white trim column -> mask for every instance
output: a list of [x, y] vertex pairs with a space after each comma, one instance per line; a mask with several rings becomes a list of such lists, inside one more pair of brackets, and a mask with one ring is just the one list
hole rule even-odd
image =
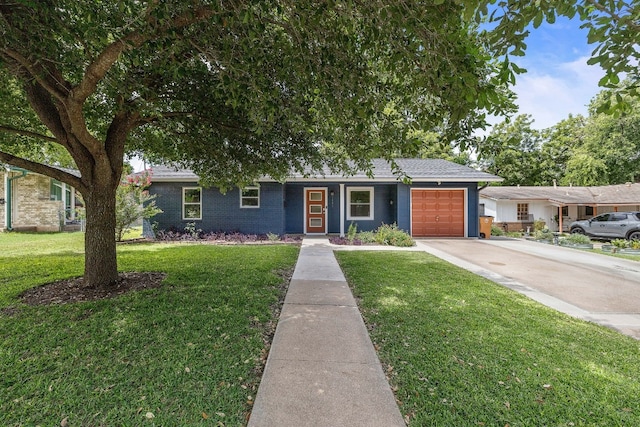
[[340, 183], [339, 186], [340, 211], [340, 237], [344, 237], [345, 235], [345, 201], [344, 196], [345, 198], [344, 184]]

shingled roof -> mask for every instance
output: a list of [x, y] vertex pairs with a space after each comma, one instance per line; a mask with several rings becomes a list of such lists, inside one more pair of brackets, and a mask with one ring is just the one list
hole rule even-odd
[[588, 187], [564, 186], [560, 187], [546, 186], [491, 186], [481, 190], [481, 196], [495, 200], [510, 200], [525, 201], [546, 200], [555, 204], [568, 205], [640, 205], [640, 183], [628, 183], [616, 185]]
[[[500, 182], [502, 178], [445, 160], [437, 159], [397, 159], [396, 162], [402, 171], [415, 182]], [[373, 180], [364, 171], [353, 175], [334, 174], [328, 168], [317, 174], [306, 178], [300, 173], [292, 173], [286, 182], [332, 181], [336, 180], [357, 181], [394, 181], [403, 179], [394, 172], [389, 162], [382, 159], [373, 159], [372, 164]], [[189, 170], [163, 166], [152, 166], [153, 181], [159, 182], [164, 181], [184, 181], [191, 182], [198, 181], [198, 176]]]

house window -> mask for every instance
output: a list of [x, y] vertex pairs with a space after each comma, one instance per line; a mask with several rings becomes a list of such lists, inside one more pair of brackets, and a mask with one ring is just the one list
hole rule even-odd
[[194, 188], [183, 188], [183, 220], [198, 220], [202, 219], [201, 189], [196, 187]]
[[517, 220], [520, 221], [528, 221], [529, 219], [529, 207], [528, 203], [518, 203], [517, 206]]
[[50, 184], [50, 200], [55, 201], [60, 201], [64, 199], [62, 197], [63, 193], [63, 186], [61, 182], [57, 180], [53, 179], [51, 179]]
[[593, 216], [594, 214], [594, 210], [593, 206], [585, 206], [585, 215], [589, 216]]
[[241, 190], [240, 195], [240, 208], [260, 208], [260, 188], [257, 186], [253, 186], [251, 187], [247, 187]]
[[562, 209], [562, 216], [564, 217], [568, 217], [568, 206], [563, 206]]
[[347, 220], [373, 220], [373, 208], [374, 192], [373, 187], [353, 187], [348, 189], [347, 195], [348, 197], [348, 211]]

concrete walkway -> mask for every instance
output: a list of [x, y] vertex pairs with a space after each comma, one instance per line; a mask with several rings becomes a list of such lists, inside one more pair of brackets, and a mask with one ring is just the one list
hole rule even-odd
[[285, 300], [263, 376], [258, 391], [248, 426], [253, 427], [357, 426], [368, 427], [401, 427], [405, 425], [357, 306], [335, 257], [327, 238], [305, 238]]

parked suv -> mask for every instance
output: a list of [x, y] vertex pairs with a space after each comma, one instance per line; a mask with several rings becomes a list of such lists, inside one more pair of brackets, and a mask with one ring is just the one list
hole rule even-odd
[[576, 221], [571, 224], [570, 228], [570, 232], [584, 234], [595, 237], [610, 238], [619, 238], [631, 240], [640, 240], [640, 212], [612, 212], [602, 214], [587, 220]]

